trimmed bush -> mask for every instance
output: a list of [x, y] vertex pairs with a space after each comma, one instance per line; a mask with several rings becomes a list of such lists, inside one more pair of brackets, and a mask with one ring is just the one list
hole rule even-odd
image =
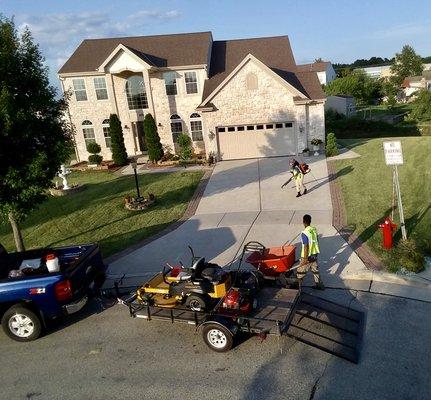
[[335, 134], [331, 132], [331, 133], [328, 134], [326, 140], [326, 149], [325, 147], [326, 152], [326, 156], [329, 157], [335, 156], [339, 154], [339, 150], [337, 146], [337, 143]]
[[92, 142], [87, 143], [86, 147], [88, 152], [92, 154], [88, 158], [89, 163], [91, 164], [95, 164], [99, 165], [102, 162], [103, 158], [102, 156], [98, 154], [101, 150], [101, 146], [95, 142], [91, 141]]
[[128, 156], [126, 150], [124, 143], [124, 138], [122, 129], [121, 122], [116, 114], [110, 114], [110, 120], [109, 129], [111, 137], [111, 144], [112, 158], [115, 164], [121, 166], [126, 164]]
[[91, 154], [88, 158], [89, 163], [92, 164], [96, 164], [98, 165], [102, 162], [103, 158], [101, 155], [95, 154]]
[[152, 162], [156, 162], [162, 159], [164, 153], [163, 149], [157, 129], [155, 121], [151, 114], [146, 114], [144, 121], [144, 130], [149, 159]]
[[180, 158], [183, 160], [187, 160], [191, 158], [193, 152], [192, 147], [192, 142], [190, 136], [184, 133], [182, 133], [182, 134], [178, 136], [177, 143], [179, 145], [180, 149]]

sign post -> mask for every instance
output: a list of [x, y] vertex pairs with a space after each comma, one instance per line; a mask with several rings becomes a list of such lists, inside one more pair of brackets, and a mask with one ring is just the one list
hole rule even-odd
[[398, 165], [403, 165], [403, 157], [401, 143], [400, 141], [388, 141], [383, 143], [386, 165], [393, 165], [393, 182], [392, 219], [395, 206], [395, 196], [396, 194], [398, 208], [399, 212], [400, 222], [402, 237], [405, 241], [407, 238], [402, 201], [399, 180], [398, 169]]

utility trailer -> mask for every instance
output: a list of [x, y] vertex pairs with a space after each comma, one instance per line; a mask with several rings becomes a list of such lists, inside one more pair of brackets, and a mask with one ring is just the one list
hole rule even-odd
[[217, 352], [226, 352], [232, 348], [236, 335], [241, 332], [256, 334], [263, 338], [270, 334], [280, 338], [284, 335], [295, 339], [303, 343], [355, 363], [359, 360], [360, 348], [364, 323], [364, 314], [350, 308], [298, 290], [277, 286], [268, 286], [261, 289], [256, 295], [257, 305], [253, 310], [245, 315], [236, 314], [221, 307], [221, 299], [210, 312], [198, 311], [193, 311], [182, 305], [169, 308], [147, 305], [137, 302], [135, 294], [125, 297], [120, 297], [117, 286], [116, 291], [119, 303], [128, 307], [131, 317], [144, 319], [148, 321], [156, 320], [193, 325], [202, 332], [203, 339], [209, 348]]

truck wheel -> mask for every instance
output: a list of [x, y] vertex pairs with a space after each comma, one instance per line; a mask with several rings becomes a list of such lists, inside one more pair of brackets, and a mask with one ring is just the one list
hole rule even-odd
[[1, 321], [3, 329], [7, 336], [14, 340], [22, 342], [31, 341], [36, 339], [40, 336], [42, 329], [42, 325], [39, 317], [34, 312], [23, 306], [17, 305], [8, 309], [3, 316]]
[[207, 309], [209, 305], [209, 301], [202, 295], [198, 294], [195, 293], [188, 296], [185, 303], [186, 307], [188, 307], [193, 311], [203, 311]]
[[211, 350], [218, 352], [226, 352], [230, 350], [233, 345], [233, 336], [231, 332], [227, 328], [222, 325], [214, 323], [210, 323], [205, 325], [202, 332], [204, 341]]

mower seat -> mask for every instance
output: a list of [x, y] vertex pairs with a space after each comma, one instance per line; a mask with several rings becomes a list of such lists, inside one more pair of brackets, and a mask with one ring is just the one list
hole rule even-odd
[[178, 281], [184, 282], [182, 281], [188, 281], [192, 279], [192, 272], [189, 270], [184, 270], [180, 272], [177, 277]]
[[227, 272], [223, 270], [224, 269], [219, 266], [214, 264], [211, 264], [211, 266], [207, 266], [202, 272], [201, 274], [202, 278], [207, 280], [214, 284], [218, 284], [222, 282], [226, 279], [227, 273]]

